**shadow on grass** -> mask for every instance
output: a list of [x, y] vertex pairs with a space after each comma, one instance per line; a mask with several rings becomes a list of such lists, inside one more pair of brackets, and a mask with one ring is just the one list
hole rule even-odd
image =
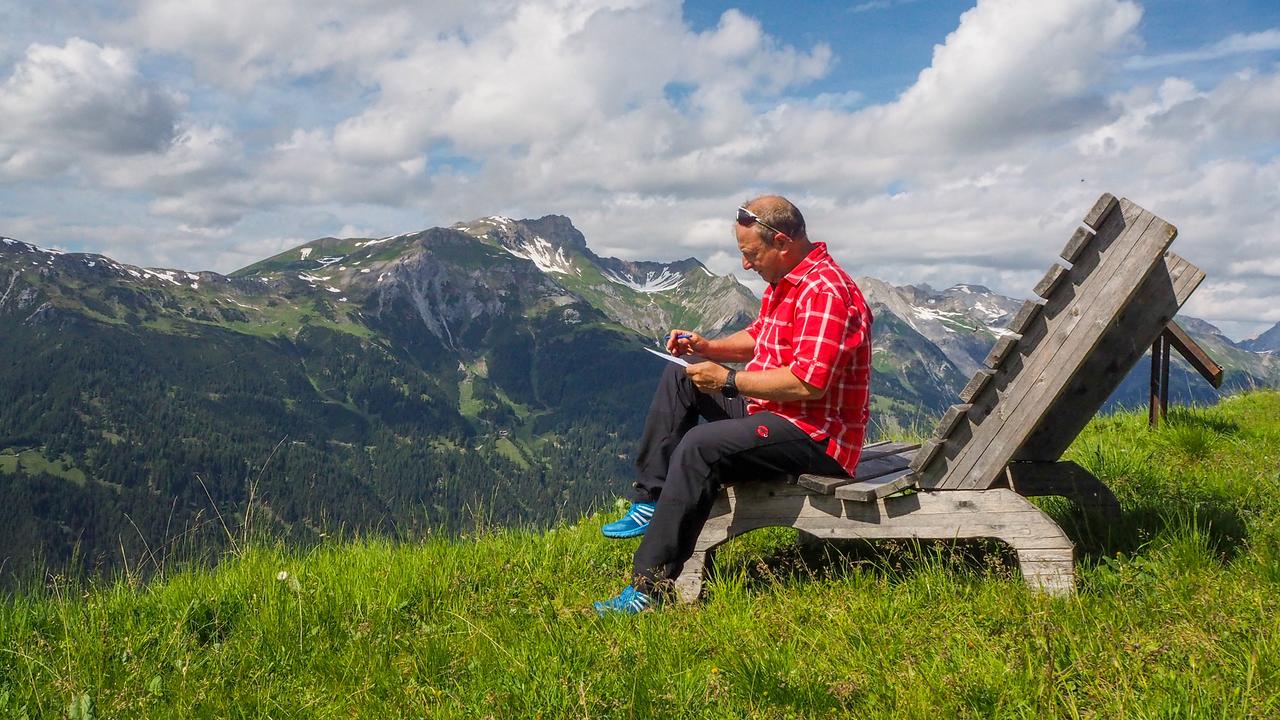
[[[789, 528], [769, 528], [735, 538], [722, 547], [708, 579], [742, 576], [749, 590], [796, 582], [846, 579], [858, 575], [866, 575], [893, 583], [904, 581], [920, 572], [944, 570], [957, 576], [976, 579], [991, 578], [1007, 579], [1014, 576], [1017, 565], [1016, 555], [1011, 548], [995, 540], [833, 540], [808, 539], [804, 534]], [[767, 534], [767, 539], [751, 536]]]
[[1145, 495], [1122, 499], [1122, 509], [1118, 516], [1109, 516], [1096, 511], [1084, 510], [1064, 498], [1043, 498], [1038, 503], [1063, 529], [1076, 546], [1077, 562], [1093, 564], [1118, 554], [1135, 555], [1161, 535], [1193, 529], [1207, 541], [1207, 549], [1224, 563], [1232, 562], [1245, 548], [1250, 535], [1245, 516], [1236, 498], [1216, 493], [1201, 492], [1167, 495]]
[[1175, 407], [1168, 410], [1166, 421], [1166, 427], [1199, 427], [1213, 432], [1220, 435], [1233, 435], [1238, 433], [1241, 429], [1238, 423], [1201, 408], [1187, 407]]
[[[1105, 563], [1119, 555], [1140, 555], [1154, 540], [1192, 534], [1201, 539], [1211, 559], [1227, 565], [1244, 551], [1250, 539], [1246, 511], [1239, 498], [1216, 486], [1183, 482], [1151, 470], [1151, 456], [1102, 458], [1100, 476], [1119, 478], [1121, 509], [1117, 515], [1080, 505], [1064, 497], [1034, 498], [1034, 502], [1060, 526], [1076, 546], [1077, 563], [1090, 566]], [[786, 527], [756, 531], [730, 541], [719, 552], [710, 577], [744, 575], [749, 587], [798, 581], [842, 579], [866, 572], [891, 582], [901, 582], [923, 571], [944, 571], [961, 579], [1009, 578], [1017, 576], [1018, 563], [1013, 549], [997, 540], [811, 540], [803, 533]]]

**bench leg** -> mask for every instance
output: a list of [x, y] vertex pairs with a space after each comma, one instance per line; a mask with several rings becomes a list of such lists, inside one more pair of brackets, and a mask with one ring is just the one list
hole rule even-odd
[[1074, 592], [1074, 551], [1070, 548], [1065, 549], [1016, 549], [1017, 557], [1024, 580], [1029, 588], [1054, 596], [1067, 596]]
[[1074, 545], [1059, 526], [1048, 516], [1023, 497], [1008, 489], [927, 491], [872, 503], [843, 501], [830, 496], [813, 494], [795, 486], [760, 485], [732, 488], [718, 502], [698, 541], [695, 556], [687, 563], [677, 583], [683, 601], [690, 602], [697, 599], [708, 564], [707, 554], [726, 540], [761, 527], [794, 527], [804, 536], [825, 540], [848, 539], [881, 540], [893, 539], [946, 540], [989, 538], [1001, 541], [1013, 549], [1028, 587], [1052, 595], [1067, 595], [1074, 590]]
[[689, 604], [698, 601], [702, 593], [704, 582], [711, 568], [714, 556], [714, 549], [705, 551], [696, 551], [693, 555], [684, 565], [681, 573], [675, 581], [675, 586], [678, 603]]

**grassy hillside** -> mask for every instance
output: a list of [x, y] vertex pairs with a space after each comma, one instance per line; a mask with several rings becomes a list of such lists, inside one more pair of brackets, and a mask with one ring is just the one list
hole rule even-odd
[[0, 603], [0, 717], [879, 717], [890, 718], [999, 717], [1280, 717], [1280, 392], [1233, 397], [1215, 408], [1179, 412], [1165, 429], [1149, 433], [1139, 413], [1104, 417], [1090, 426], [1069, 453], [1111, 485], [1125, 506], [1121, 522], [1105, 525], [1058, 500], [1045, 503], [1080, 545], [1078, 595], [1058, 600], [1029, 594], [997, 548], [853, 544], [802, 552], [789, 531], [763, 531], [728, 544], [705, 602], [630, 618], [598, 619], [586, 608], [620, 588], [635, 542], [604, 541], [598, 530], [613, 509], [543, 533], [478, 528], [460, 541], [429, 536], [410, 544], [335, 540], [309, 551], [284, 551], [263, 543], [234, 552], [216, 571], [174, 569], [145, 587], [129, 580], [83, 585], [59, 577]]

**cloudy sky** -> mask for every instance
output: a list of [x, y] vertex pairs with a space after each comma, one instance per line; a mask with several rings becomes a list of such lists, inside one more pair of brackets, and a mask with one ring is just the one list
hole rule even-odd
[[1180, 227], [1174, 249], [1210, 273], [1187, 309], [1242, 339], [1280, 321], [1280, 6], [1272, 0], [861, 0], [793, 3], [654, 0], [437, 0], [137, 0], [126, 2], [0, 1], [0, 233], [46, 247], [105, 254], [138, 265], [229, 271], [319, 236], [384, 236], [489, 215], [569, 215], [598, 253], [651, 260], [696, 256], [720, 273], [737, 269], [728, 222], [737, 201], [767, 191], [788, 194], [806, 213], [813, 238], [827, 241], [847, 269], [899, 283], [982, 283], [1009, 295], [1026, 296], [1101, 191], [1129, 197]]

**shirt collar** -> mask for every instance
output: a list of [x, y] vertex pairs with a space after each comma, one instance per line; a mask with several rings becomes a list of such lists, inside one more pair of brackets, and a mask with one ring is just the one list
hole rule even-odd
[[826, 242], [815, 242], [809, 254], [778, 282], [785, 282], [796, 286], [802, 278], [818, 264], [828, 258]]

